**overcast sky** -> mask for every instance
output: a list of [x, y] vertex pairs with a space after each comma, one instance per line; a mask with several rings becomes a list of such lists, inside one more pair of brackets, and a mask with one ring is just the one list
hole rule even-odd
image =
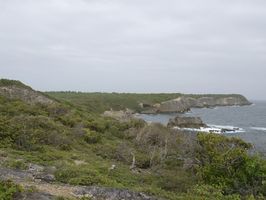
[[266, 0], [137, 0], [0, 0], [0, 77], [20, 80], [41, 91], [59, 90], [123, 92], [171, 92], [194, 93], [241, 93], [252, 99], [266, 99]]

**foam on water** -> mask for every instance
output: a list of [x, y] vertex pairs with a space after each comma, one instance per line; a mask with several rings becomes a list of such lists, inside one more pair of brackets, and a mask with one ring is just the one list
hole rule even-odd
[[[183, 114], [189, 116], [201, 117], [204, 123], [208, 124], [208, 126], [212, 126], [225, 129], [238, 128], [237, 130], [231, 132], [227, 131], [224, 135], [232, 136], [236, 136], [241, 138], [246, 141], [251, 143], [255, 146], [258, 151], [266, 155], [266, 101], [255, 101], [252, 105], [248, 106], [238, 107], [218, 107], [215, 109], [207, 109], [193, 108], [189, 113]], [[160, 122], [166, 125], [170, 118], [174, 118], [178, 114], [169, 114], [145, 115], [139, 116], [143, 119], [147, 121]], [[193, 131], [198, 131], [197, 129]]]
[[261, 131], [266, 131], [266, 127], [250, 127], [250, 129]]
[[224, 132], [226, 133], [244, 133], [245, 131], [243, 128], [229, 125], [219, 125], [207, 124], [208, 126], [214, 128], [228, 130], [226, 131]]

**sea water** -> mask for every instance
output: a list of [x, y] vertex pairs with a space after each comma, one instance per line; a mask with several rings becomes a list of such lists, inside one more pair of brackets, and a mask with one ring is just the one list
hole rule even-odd
[[[205, 108], [194, 108], [189, 112], [182, 115], [187, 116], [196, 116], [201, 117], [204, 123], [208, 125], [213, 126], [224, 128], [229, 127], [238, 127], [241, 131], [234, 133], [227, 133], [224, 135], [236, 136], [241, 138], [244, 140], [253, 144], [256, 150], [266, 155], [266, 101], [253, 101], [253, 105], [249, 106], [235, 106], [227, 107]], [[153, 115], [141, 114], [138, 116], [148, 122], [158, 122], [163, 124], [167, 124], [170, 119], [176, 117], [177, 115], [175, 112], [170, 114], [157, 114]]]

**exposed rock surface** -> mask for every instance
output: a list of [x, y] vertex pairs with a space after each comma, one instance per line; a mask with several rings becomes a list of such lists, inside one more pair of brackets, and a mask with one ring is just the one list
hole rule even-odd
[[126, 122], [131, 120], [134, 117], [133, 112], [132, 110], [128, 109], [124, 110], [126, 111], [120, 110], [122, 111], [113, 111], [115, 110], [105, 111], [103, 114], [103, 116], [108, 117], [110, 117], [122, 122]]
[[74, 194], [80, 197], [86, 196], [84, 197], [90, 197], [93, 199], [98, 200], [96, 199], [109, 200], [155, 200], [158, 198], [155, 198], [148, 196], [143, 193], [139, 193], [130, 191], [128, 190], [123, 190], [110, 188], [106, 188], [100, 187], [93, 186], [89, 187], [85, 187], [81, 188], [82, 187], [77, 188], [74, 192]]
[[30, 193], [30, 192], [28, 193], [22, 193], [18, 195], [13, 199], [16, 200], [55, 200], [58, 198], [54, 196], [47, 193], [39, 192], [34, 192]]
[[187, 117], [177, 116], [176, 118], [172, 119], [170, 119], [168, 125], [166, 126], [171, 127], [188, 128], [195, 128], [206, 127], [206, 124], [204, 124], [200, 117]]
[[158, 111], [161, 112], [185, 112], [189, 110], [191, 106], [190, 105], [186, 98], [181, 97], [179, 98], [164, 102], [161, 103], [159, 107], [158, 105]]
[[143, 111], [146, 113], [162, 113], [177, 112], [181, 113], [189, 111], [192, 108], [216, 107], [219, 106], [240, 106], [249, 105], [251, 104], [244, 96], [240, 95], [215, 95], [196, 97], [192, 97], [188, 95], [184, 95], [184, 96], [171, 100], [160, 103], [162, 104], [158, 104], [154, 105], [150, 110]]
[[0, 167], [0, 180], [10, 180], [25, 187], [35, 187], [37, 191], [31, 192], [25, 192], [16, 196], [15, 200], [50, 200], [59, 199], [56, 197], [60, 196], [65, 197], [70, 199], [73, 198], [77, 198], [88, 197], [94, 200], [155, 200], [159, 198], [157, 198], [148, 196], [144, 193], [129, 191], [131, 190], [109, 188], [92, 186], [70, 186], [70, 185], [50, 183], [50, 180], [43, 179], [39, 180], [32, 171], [26, 171], [15, 169], [9, 169]]
[[55, 101], [47, 97], [40, 92], [35, 91], [28, 87], [22, 87], [15, 85], [10, 85], [8, 86], [0, 86], [0, 95], [4, 96], [11, 99], [19, 99], [25, 102], [32, 104], [40, 103], [43, 104], [51, 104], [55, 103]]

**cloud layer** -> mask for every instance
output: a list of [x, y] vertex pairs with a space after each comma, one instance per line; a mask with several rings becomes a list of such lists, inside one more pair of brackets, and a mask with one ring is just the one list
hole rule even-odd
[[264, 92], [266, 68], [266, 0], [189, 0], [185, 1], [173, 0], [80, 0], [23, 0], [0, 0], [0, 77], [19, 79], [40, 90], [61, 90], [139, 92], [174, 92], [197, 93], [241, 93], [246, 95], [250, 98], [266, 99]]

